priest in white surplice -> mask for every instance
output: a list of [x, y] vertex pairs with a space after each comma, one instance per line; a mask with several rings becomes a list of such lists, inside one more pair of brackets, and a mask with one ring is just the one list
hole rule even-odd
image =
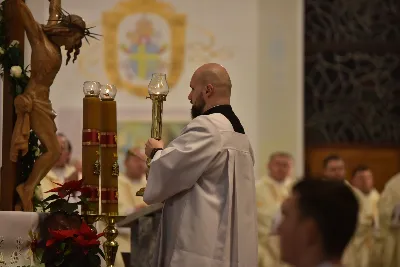
[[293, 166], [293, 159], [290, 154], [283, 152], [275, 152], [270, 157], [267, 168], [268, 168], [268, 175], [261, 178], [256, 185], [256, 196], [258, 215], [258, 252], [259, 260], [258, 267], [275, 267], [288, 266], [281, 262], [279, 250], [279, 238], [276, 233], [276, 223], [279, 218], [278, 213], [280, 214], [282, 202], [289, 196], [294, 179], [290, 177]]
[[[360, 190], [362, 194], [360, 193], [361, 199], [359, 200], [363, 202], [363, 207], [367, 215], [373, 218], [374, 222], [378, 222], [378, 215], [379, 217], [378, 208], [378, 203], [380, 196], [379, 192], [374, 188], [374, 179], [372, 171], [366, 166], [360, 164], [353, 172], [351, 182], [352, 186]], [[378, 225], [375, 226], [378, 227]]]
[[400, 267], [400, 173], [398, 173], [389, 180], [386, 184], [379, 201], [380, 224], [382, 232], [383, 239], [382, 260], [382, 267]]
[[352, 186], [345, 178], [346, 174], [345, 163], [341, 157], [337, 155], [330, 155], [323, 160], [324, 174], [325, 178], [342, 181], [351, 188], [359, 203], [359, 215], [356, 232], [348, 246], [347, 246], [343, 260], [344, 266], [355, 267], [370, 267], [372, 260], [376, 260], [376, 249], [373, 245], [374, 243], [377, 223], [372, 213], [371, 214], [363, 200], [363, 194], [359, 189]]
[[254, 158], [250, 143], [239, 120], [230, 106], [231, 81], [225, 68], [218, 64], [210, 63], [202, 66], [194, 73], [190, 83], [191, 91], [188, 97], [192, 105], [192, 120], [183, 130], [181, 134], [164, 149], [161, 141], [150, 139], [146, 144], [146, 155], [153, 157], [143, 200], [148, 204], [165, 202], [159, 232], [158, 246], [155, 252], [157, 257], [153, 266], [162, 267], [182, 267], [186, 266], [211, 267], [248, 267], [257, 266], [257, 227], [255, 197]]

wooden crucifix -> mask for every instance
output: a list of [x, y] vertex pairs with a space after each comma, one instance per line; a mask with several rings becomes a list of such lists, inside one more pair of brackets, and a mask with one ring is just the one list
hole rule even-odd
[[[5, 201], [4, 205], [7, 210], [12, 209], [15, 191], [18, 195], [24, 211], [33, 211], [33, 205], [32, 200], [34, 196], [35, 188], [50, 170], [58, 159], [61, 152], [56, 133], [57, 128], [54, 122], [55, 115], [49, 96], [51, 87], [62, 65], [61, 46], [67, 50], [66, 65], [70, 60], [73, 53], [73, 63], [79, 54], [82, 42], [87, 36], [95, 38], [86, 26], [85, 22], [80, 16], [64, 12], [61, 6], [61, 0], [49, 0], [49, 18], [46, 25], [36, 21], [29, 7], [21, 0], [6, 0], [7, 6], [5, 13], [9, 19], [8, 21], [10, 40], [24, 38], [23, 31], [24, 29], [32, 51], [30, 59], [30, 78], [22, 93], [13, 98], [11, 94], [5, 94], [4, 101], [11, 106], [5, 106], [4, 114], [13, 114], [13, 107], [17, 114], [4, 121], [7, 132], [3, 139], [4, 143], [3, 148], [4, 170], [2, 176], [2, 197]], [[30, 173], [20, 181], [16, 181], [16, 166], [10, 162], [20, 162], [21, 156], [29, 155], [30, 128], [38, 138], [43, 149], [32, 165]], [[15, 24], [22, 28], [22, 36], [15, 36]], [[9, 92], [10, 85], [6, 84], [4, 92]], [[12, 132], [11, 138], [8, 131]], [[9, 70], [4, 70], [8, 74]]]
[[[10, 160], [9, 156], [10, 152], [12, 135], [16, 117], [13, 102], [14, 100], [12, 91], [13, 89], [10, 80], [9, 71], [5, 70], [3, 80], [3, 109], [2, 113], [3, 117], [2, 155], [2, 162], [0, 176], [0, 185], [1, 189], [0, 194], [0, 209], [4, 211], [9, 211], [14, 210], [16, 190], [15, 192], [16, 184], [16, 164]], [[6, 43], [8, 44], [15, 40], [19, 41], [20, 49], [24, 50], [24, 28], [16, 7], [15, 1], [6, 1], [4, 8], [4, 17], [6, 29]], [[23, 57], [20, 58], [23, 62]]]

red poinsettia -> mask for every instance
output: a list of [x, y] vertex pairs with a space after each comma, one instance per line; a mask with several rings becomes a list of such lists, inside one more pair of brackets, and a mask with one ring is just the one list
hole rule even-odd
[[52, 239], [47, 240], [46, 245], [47, 247], [53, 245], [55, 242], [62, 241], [68, 238], [73, 238], [78, 235], [79, 235], [79, 231], [74, 229], [72, 230], [53, 230], [49, 229], [49, 232], [52, 238]]
[[57, 193], [60, 198], [63, 198], [75, 192], [80, 192], [82, 191], [83, 179], [79, 180], [75, 180], [67, 182], [63, 184], [56, 183], [54, 183], [60, 187], [58, 187], [54, 188], [44, 193], [48, 193], [53, 192]]
[[76, 243], [83, 247], [94, 245], [100, 245], [99, 237], [103, 236], [103, 233], [97, 234], [83, 221], [79, 229], [57, 230], [48, 230], [52, 238], [46, 241], [46, 246], [48, 247], [59, 241], [63, 241], [69, 238], [73, 240]]
[[88, 239], [86, 239], [82, 236], [78, 236], [73, 240], [82, 247], [88, 247], [94, 245], [100, 245], [100, 241], [96, 239], [86, 240]]
[[92, 197], [93, 191], [91, 188], [87, 187], [82, 187], [80, 190], [82, 196], [88, 198]]
[[104, 233], [97, 234], [94, 232], [92, 230], [85, 222], [83, 222], [79, 230], [79, 234], [85, 238], [85, 239], [90, 240], [96, 240], [100, 237], [104, 235]]

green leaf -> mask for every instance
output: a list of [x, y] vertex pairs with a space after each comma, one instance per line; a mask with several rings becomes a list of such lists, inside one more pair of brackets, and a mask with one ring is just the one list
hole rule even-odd
[[53, 194], [51, 195], [50, 196], [43, 200], [43, 202], [47, 202], [61, 198], [56, 194]]
[[41, 262], [44, 252], [44, 249], [42, 248], [37, 248], [35, 251], [34, 255], [37, 261], [40, 262]]
[[66, 256], [67, 256], [72, 253], [72, 248], [71, 250], [70, 248], [66, 250], [64, 254]]
[[66, 212], [71, 214], [72, 213], [73, 213], [78, 210], [78, 204], [76, 203], [70, 203], [66, 202], [65, 204], [64, 202], [61, 208], [61, 210], [65, 211]]
[[16, 85], [15, 91], [16, 89], [16, 94], [18, 95], [22, 94], [23, 90], [19, 85]]
[[77, 197], [82, 201], [80, 201], [77, 203], [81, 205], [89, 204], [88, 199], [88, 198], [81, 195], [82, 196]]
[[63, 207], [65, 203], [68, 203], [67, 200], [63, 199], [58, 199], [54, 201], [49, 204], [46, 208], [46, 209], [50, 209], [50, 212], [53, 212], [62, 211], [62, 207]]
[[55, 266], [59, 266], [64, 262], [64, 258], [60, 258], [62, 259], [58, 259], [55, 263]]
[[89, 261], [91, 266], [100, 266], [101, 264], [101, 260], [99, 256], [95, 254], [88, 254]]
[[103, 259], [105, 259], [105, 255], [102, 249], [99, 247], [98, 250], [99, 255], [100, 254]]

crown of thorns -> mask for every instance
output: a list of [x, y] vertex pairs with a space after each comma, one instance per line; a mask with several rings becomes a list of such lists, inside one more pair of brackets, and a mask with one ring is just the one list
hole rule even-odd
[[94, 33], [90, 31], [91, 29], [95, 28], [95, 26], [91, 27], [86, 27], [84, 28], [76, 24], [73, 19], [70, 13], [69, 13], [65, 10], [61, 8], [58, 13], [62, 16], [59, 19], [55, 20], [48, 20], [51, 21], [56, 21], [60, 23], [66, 24], [65, 26], [69, 28], [73, 28], [78, 30], [82, 32], [84, 35], [84, 37], [88, 44], [90, 44], [88, 37], [98, 40], [97, 36], [103, 36], [100, 34]]

